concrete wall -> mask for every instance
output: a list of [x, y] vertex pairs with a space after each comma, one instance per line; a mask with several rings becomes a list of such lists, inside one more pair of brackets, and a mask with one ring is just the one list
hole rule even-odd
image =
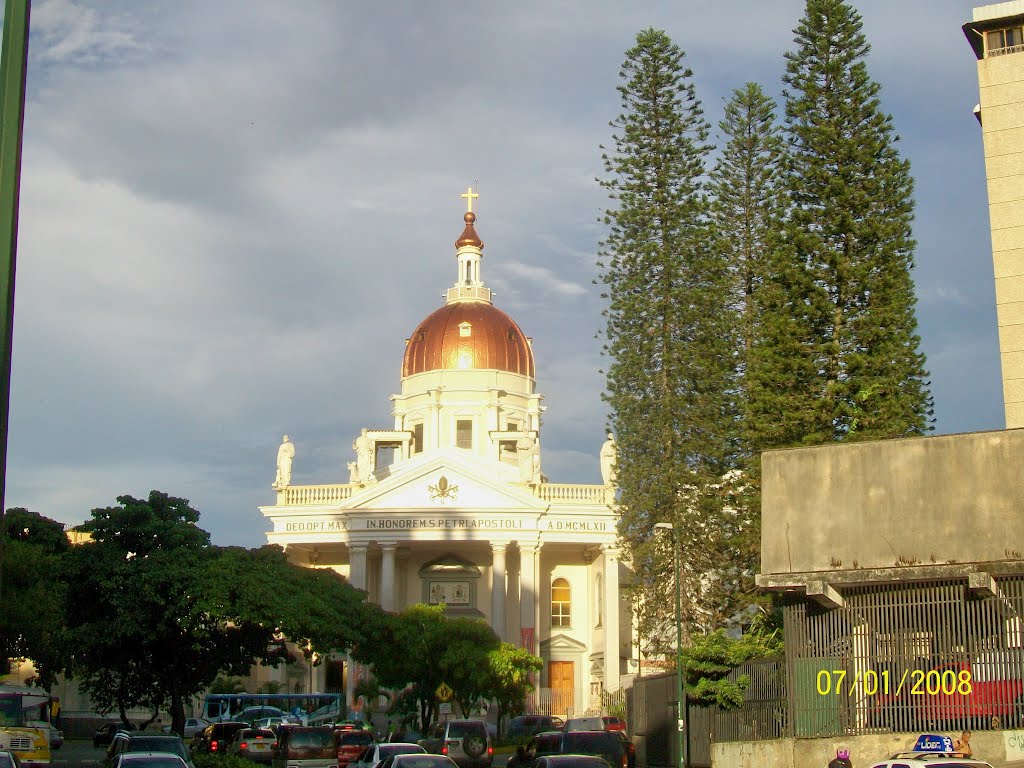
[[[840, 747], [849, 749], [853, 766], [869, 766], [884, 759], [897, 752], [910, 750], [918, 738], [918, 734], [879, 734], [851, 737], [820, 739], [782, 739], [773, 741], [718, 743], [712, 745], [712, 768], [825, 768]], [[987, 731], [973, 733], [971, 739], [974, 756], [992, 762], [1007, 761], [1007, 741], [1023, 734], [1019, 731]], [[953, 737], [959, 734], [939, 733]]]
[[1024, 429], [768, 451], [763, 455], [761, 575], [951, 563], [1024, 560]]

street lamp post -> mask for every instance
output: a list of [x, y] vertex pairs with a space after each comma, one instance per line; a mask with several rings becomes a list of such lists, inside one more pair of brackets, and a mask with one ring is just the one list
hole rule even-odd
[[673, 567], [675, 598], [676, 648], [677, 664], [677, 721], [679, 768], [686, 768], [687, 762], [687, 734], [685, 729], [684, 672], [682, 653], [681, 596], [679, 570], [679, 548], [674, 528], [672, 523], [661, 522], [655, 524], [654, 528], [670, 532], [673, 552]]

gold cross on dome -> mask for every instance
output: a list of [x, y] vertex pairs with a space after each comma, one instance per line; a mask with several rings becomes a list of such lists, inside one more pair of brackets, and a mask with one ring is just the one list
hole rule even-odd
[[462, 198], [467, 199], [467, 212], [472, 212], [473, 199], [479, 197], [479, 194], [473, 192], [471, 186], [467, 188], [467, 192], [459, 196]]

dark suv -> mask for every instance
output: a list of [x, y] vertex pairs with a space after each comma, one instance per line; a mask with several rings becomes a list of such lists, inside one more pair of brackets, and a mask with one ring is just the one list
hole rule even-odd
[[628, 768], [629, 762], [628, 753], [618, 733], [603, 730], [599, 731], [574, 731], [562, 733], [561, 754], [571, 754], [594, 755], [604, 758], [612, 768]]
[[491, 768], [493, 757], [493, 748], [485, 722], [474, 720], [450, 720], [446, 722], [435, 723], [428, 732], [426, 737], [417, 742], [428, 753], [446, 755], [461, 768]]
[[228, 746], [239, 730], [251, 727], [249, 723], [233, 721], [215, 723], [208, 726], [194, 737], [192, 745], [193, 753], [208, 753], [225, 754]]

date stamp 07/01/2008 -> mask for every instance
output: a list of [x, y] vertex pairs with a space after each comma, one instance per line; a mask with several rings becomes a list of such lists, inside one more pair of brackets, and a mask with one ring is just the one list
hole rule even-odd
[[898, 679], [888, 671], [860, 670], [851, 674], [842, 669], [821, 670], [817, 673], [816, 686], [817, 693], [822, 696], [837, 695], [853, 695], [859, 688], [863, 695], [900, 695], [904, 693], [917, 696], [969, 696], [973, 689], [970, 670], [905, 670]]

